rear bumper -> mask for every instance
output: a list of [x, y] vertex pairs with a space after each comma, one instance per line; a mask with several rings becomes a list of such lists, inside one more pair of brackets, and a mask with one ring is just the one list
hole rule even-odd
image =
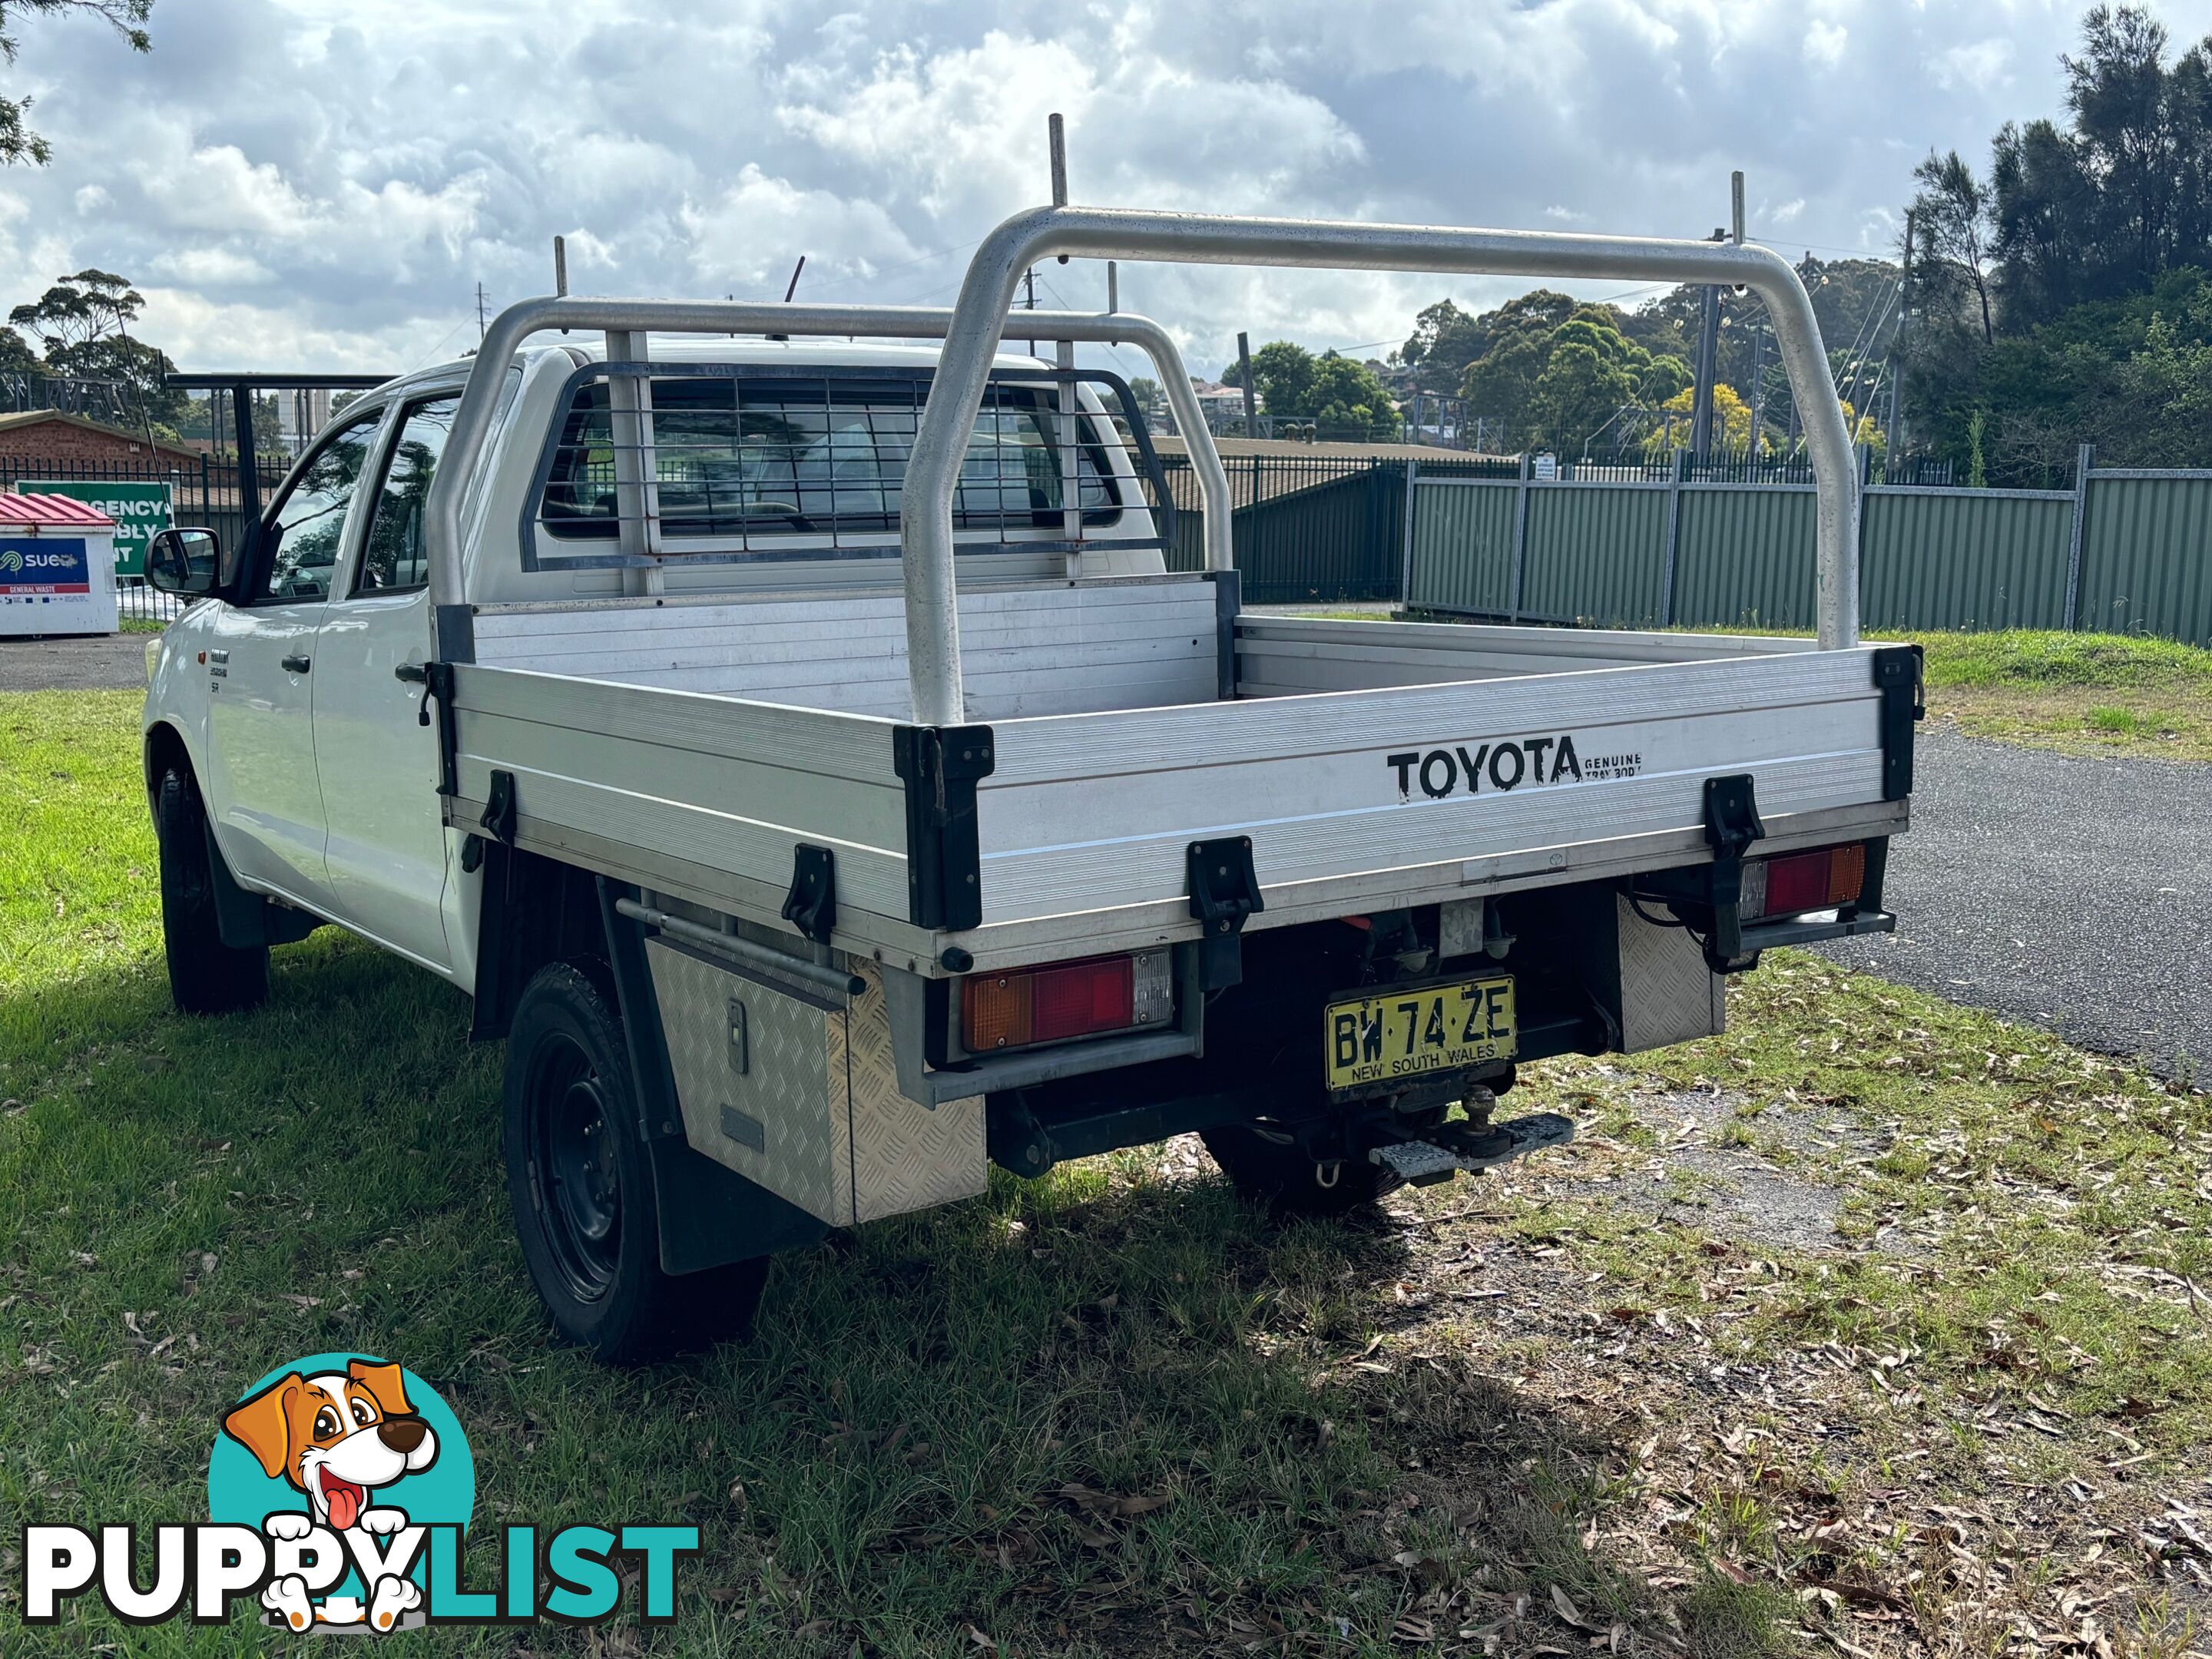
[[1744, 950], [1753, 954], [1766, 949], [1814, 943], [1829, 939], [1893, 932], [1898, 920], [1893, 913], [1875, 910], [1838, 915], [1825, 920], [1814, 916], [1784, 918], [1745, 925], [1741, 931]]

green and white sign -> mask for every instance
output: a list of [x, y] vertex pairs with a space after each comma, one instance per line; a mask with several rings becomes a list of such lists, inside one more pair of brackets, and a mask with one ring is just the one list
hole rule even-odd
[[172, 486], [166, 483], [113, 482], [94, 480], [24, 480], [18, 481], [15, 487], [21, 493], [58, 495], [90, 505], [116, 521], [113, 544], [117, 576], [143, 577], [148, 544], [156, 531], [174, 526]]

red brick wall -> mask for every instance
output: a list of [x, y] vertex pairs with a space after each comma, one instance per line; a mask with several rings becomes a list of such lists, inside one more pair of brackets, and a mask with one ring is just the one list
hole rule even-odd
[[22, 424], [0, 433], [0, 471], [9, 479], [37, 476], [35, 463], [60, 462], [75, 468], [115, 465], [131, 471], [157, 465], [198, 471], [199, 456], [165, 445], [150, 448], [144, 439], [133, 440], [61, 420]]

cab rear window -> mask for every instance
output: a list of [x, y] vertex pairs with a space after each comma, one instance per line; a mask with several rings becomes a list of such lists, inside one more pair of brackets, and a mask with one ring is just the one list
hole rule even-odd
[[[741, 376], [713, 372], [651, 376], [651, 466], [663, 537], [740, 538], [896, 532], [907, 464], [929, 384], [927, 377]], [[975, 419], [955, 499], [956, 529], [998, 532], [1060, 531], [1067, 502], [1052, 387], [993, 383]], [[613, 540], [623, 513], [617, 483], [617, 437], [629, 428], [604, 375], [578, 384], [562, 418], [541, 490], [538, 521], [562, 540]], [[1113, 522], [1122, 507], [1122, 483], [1115, 477], [1091, 417], [1079, 416], [1074, 488], [1085, 526]]]

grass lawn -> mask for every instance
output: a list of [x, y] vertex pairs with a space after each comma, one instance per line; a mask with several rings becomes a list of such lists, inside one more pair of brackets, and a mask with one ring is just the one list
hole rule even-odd
[[[2148, 636], [2031, 630], [1905, 632], [1869, 629], [1871, 638], [1917, 640], [1925, 648], [1929, 714], [1973, 735], [2081, 755], [2121, 755], [2178, 760], [2212, 761], [2212, 650]], [[1343, 620], [1381, 620], [1371, 613], [1316, 611], [1307, 614]], [[1803, 636], [1807, 632], [1744, 626], [1720, 631]]]
[[778, 1263], [757, 1340], [683, 1364], [612, 1374], [550, 1342], [512, 1240], [495, 1146], [498, 1051], [468, 1048], [459, 995], [362, 945], [325, 935], [276, 953], [271, 1006], [248, 1017], [189, 1022], [169, 1013], [135, 738], [136, 693], [0, 696], [0, 1652], [221, 1654], [298, 1646], [254, 1627], [126, 1629], [88, 1611], [38, 1632], [17, 1625], [18, 1529], [27, 1520], [185, 1521], [204, 1512], [205, 1460], [222, 1412], [255, 1376], [305, 1352], [349, 1348], [398, 1358], [440, 1386], [471, 1434], [483, 1521], [682, 1520], [703, 1529], [674, 1626], [432, 1632], [410, 1651], [799, 1656], [1190, 1653], [2175, 1655], [2201, 1650], [2212, 1581], [2212, 1102], [2045, 1036], [1779, 952], [1735, 994], [1730, 1036], [1650, 1056], [1534, 1067], [1527, 1103], [1574, 1111], [1583, 1139], [1501, 1178], [1404, 1193], [1358, 1225], [1278, 1227], [1237, 1205], [1191, 1142], [1073, 1166], [1035, 1184], [997, 1176], [986, 1200], [860, 1231]]
[[1924, 635], [1930, 712], [1974, 734], [2082, 754], [2113, 753], [2182, 760], [2212, 760], [2212, 650], [2142, 636], [2018, 631]]

